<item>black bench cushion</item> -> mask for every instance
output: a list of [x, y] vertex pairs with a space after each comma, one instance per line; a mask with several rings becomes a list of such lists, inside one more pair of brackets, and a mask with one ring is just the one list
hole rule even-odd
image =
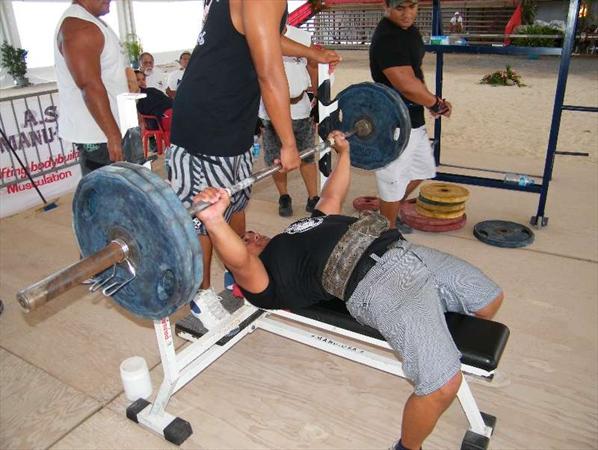
[[[492, 371], [497, 367], [509, 337], [509, 329], [503, 324], [496, 322], [456, 313], [445, 313], [449, 330], [458, 348], [462, 354], [461, 362], [487, 371]], [[333, 300], [322, 302], [309, 308], [298, 309], [291, 311], [296, 314], [377, 339], [384, 340], [381, 334], [373, 328], [359, 324], [348, 312], [344, 302], [340, 300]]]

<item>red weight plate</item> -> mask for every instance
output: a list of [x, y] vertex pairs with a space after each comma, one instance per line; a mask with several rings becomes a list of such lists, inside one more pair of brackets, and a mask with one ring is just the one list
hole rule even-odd
[[414, 228], [422, 230], [422, 227], [438, 226], [443, 227], [462, 222], [464, 216], [451, 219], [443, 219], [426, 217], [418, 214], [415, 207], [416, 205], [416, 199], [412, 199], [401, 204], [400, 213], [401, 218], [405, 223]]
[[[443, 232], [455, 230], [462, 228], [466, 222], [466, 213], [458, 220], [460, 221], [441, 225], [427, 225], [420, 223], [411, 223], [404, 221], [414, 229], [422, 231], [431, 232]], [[450, 219], [449, 222], [453, 222]]]
[[353, 202], [353, 206], [356, 210], [361, 211], [365, 210], [374, 211], [379, 209], [379, 201], [378, 197], [372, 196], [362, 196], [354, 199]]

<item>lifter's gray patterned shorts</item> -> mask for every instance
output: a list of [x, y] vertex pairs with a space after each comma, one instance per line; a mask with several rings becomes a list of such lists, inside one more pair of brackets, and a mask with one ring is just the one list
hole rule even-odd
[[412, 244], [406, 241], [398, 241], [398, 247], [387, 251], [358, 285], [346, 306], [351, 315], [361, 323], [377, 329], [402, 359], [404, 373], [414, 383], [416, 395], [428, 395], [446, 384], [460, 369], [460, 354], [453, 341], [445, 321], [444, 312], [449, 311], [470, 314], [486, 306], [500, 294], [501, 289], [477, 268], [459, 258], [425, 247]]
[[[264, 158], [265, 164], [269, 166], [273, 164], [274, 160], [280, 158], [281, 142], [277, 134], [271, 121], [262, 119], [264, 127], [263, 135], [264, 153]], [[292, 120], [292, 125], [297, 147], [300, 152], [307, 149], [314, 147], [315, 143], [314, 140], [315, 136], [313, 120], [309, 118]], [[312, 155], [303, 159], [303, 163], [310, 163], [314, 161], [314, 156]]]

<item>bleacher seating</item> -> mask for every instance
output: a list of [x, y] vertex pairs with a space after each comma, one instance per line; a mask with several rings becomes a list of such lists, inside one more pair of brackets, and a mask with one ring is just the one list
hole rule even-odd
[[[368, 48], [372, 34], [383, 13], [382, 0], [377, 1], [350, 1], [328, 0], [323, 5], [321, 10], [300, 26], [313, 33], [316, 42], [332, 48]], [[494, 1], [475, 0], [471, 1], [442, 1], [442, 18], [444, 34], [448, 34], [450, 20], [455, 11], [459, 11], [463, 17], [464, 35], [471, 44], [482, 44], [501, 43], [504, 39], [500, 35], [504, 34], [504, 29], [514, 10], [511, 2], [498, 0]], [[432, 3], [423, 1], [420, 4], [416, 23], [423, 35], [428, 37], [431, 33], [432, 13]], [[479, 34], [494, 35], [486, 37], [474, 36]]]

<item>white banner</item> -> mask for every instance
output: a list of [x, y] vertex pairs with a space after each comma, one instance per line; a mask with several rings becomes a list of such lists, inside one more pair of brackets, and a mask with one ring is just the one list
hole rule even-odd
[[35, 183], [48, 202], [76, 188], [81, 175], [78, 159], [78, 153], [72, 145], [61, 140], [57, 135], [57, 90], [26, 96], [0, 100], [0, 125], [7, 137], [8, 143], [0, 134], [0, 217], [6, 217], [43, 203], [38, 193], [9, 147], [9, 143], [31, 175]]

